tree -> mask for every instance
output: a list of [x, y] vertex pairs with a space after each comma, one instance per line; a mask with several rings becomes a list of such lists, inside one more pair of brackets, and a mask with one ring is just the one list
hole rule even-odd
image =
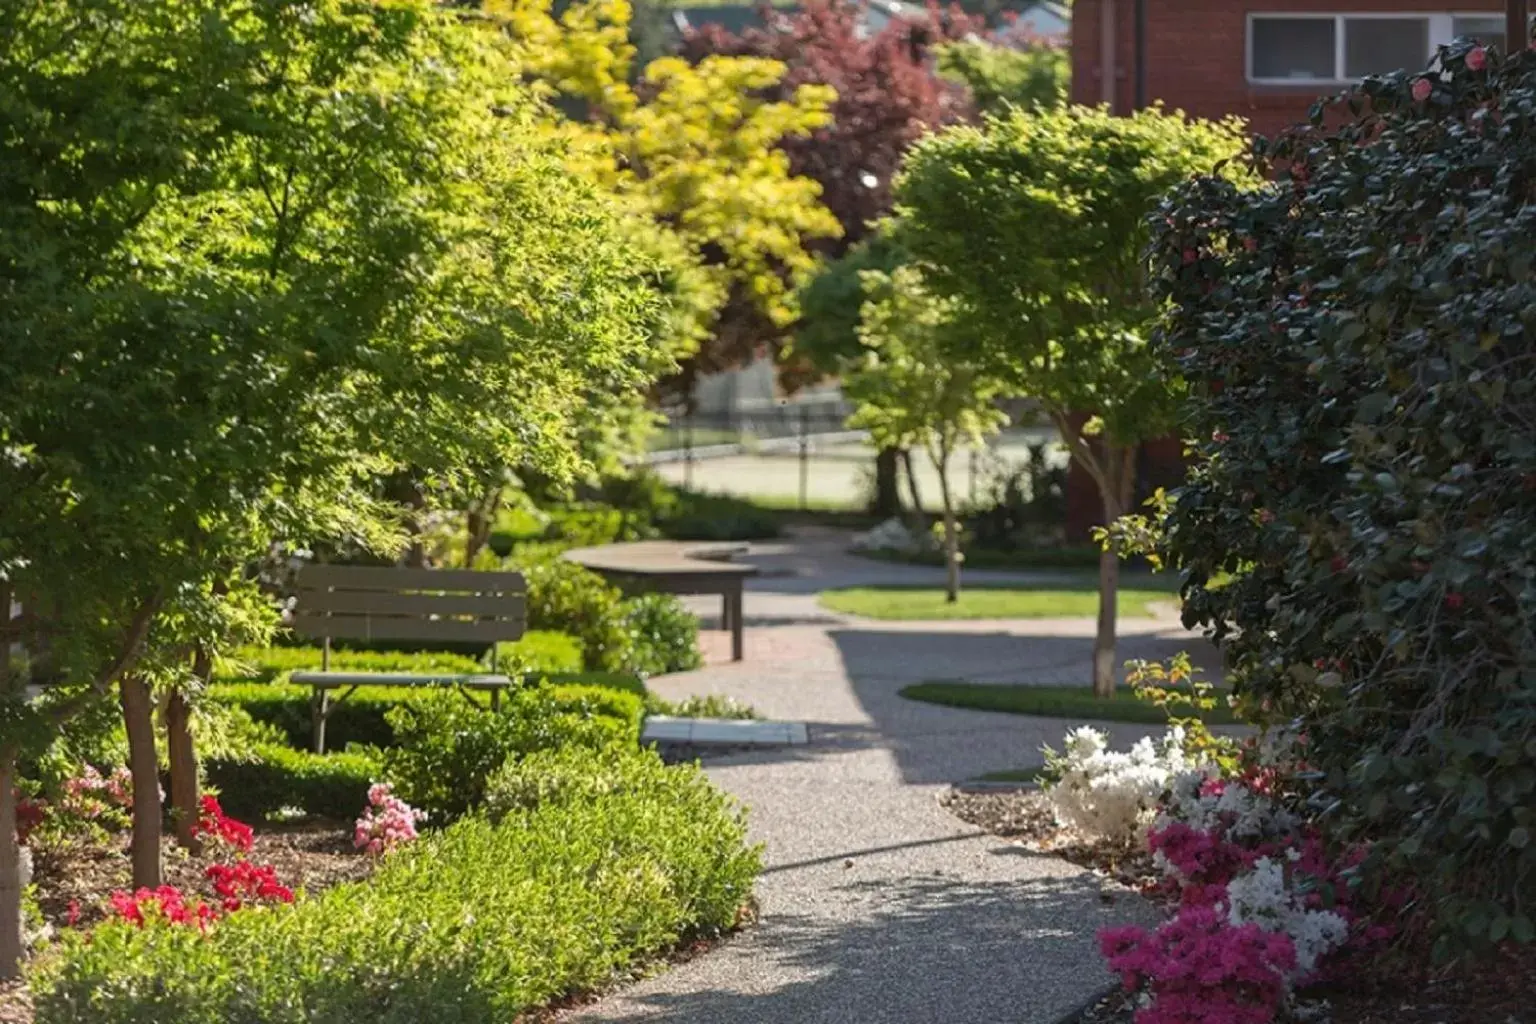
[[952, 455], [965, 444], [978, 445], [1006, 421], [994, 403], [1002, 390], [1002, 382], [952, 357], [955, 336], [968, 330], [959, 300], [936, 297], [925, 289], [919, 269], [904, 265], [890, 273], [863, 271], [864, 290], [870, 297], [863, 303], [858, 335], [867, 352], [857, 369], [845, 376], [844, 386], [857, 405], [849, 425], [866, 428], [877, 445], [896, 449], [923, 448], [938, 473], [942, 504], [948, 602], [958, 601], [960, 585], [959, 527], [948, 476]]
[[685, 306], [703, 313], [701, 327], [690, 332], [691, 351], [678, 351], [683, 366], [671, 389], [687, 396], [696, 375], [738, 365], [781, 333], [795, 315], [794, 292], [817, 265], [808, 243], [838, 236], [840, 226], [822, 205], [818, 182], [797, 173], [778, 147], [782, 140], [806, 138], [829, 125], [833, 91], [814, 83], [786, 83], [783, 63], [765, 58], [716, 56], [692, 62], [673, 57], [657, 59], [636, 72], [628, 30], [632, 11], [625, 0], [584, 0], [553, 15], [550, 0], [488, 0], [484, 7], [513, 41], [522, 70], [553, 95], [582, 104], [588, 117], [561, 126], [574, 166], [608, 185], [636, 211], [680, 241], [693, 266], [677, 280], [690, 288]]
[[[924, 134], [965, 117], [969, 109], [964, 91], [933, 74], [931, 44], [969, 34], [978, 25], [957, 10], [928, 10], [922, 19], [895, 18], [874, 35], [866, 31], [863, 5], [845, 0], [812, 0], [801, 11], [787, 16], [764, 6], [767, 27], [735, 35], [712, 25], [685, 38], [682, 55], [695, 63], [713, 55], [752, 56], [780, 61], [788, 68], [778, 87], [782, 93], [807, 83], [835, 90], [830, 122], [809, 136], [787, 137], [780, 143], [794, 172], [820, 183], [822, 201], [841, 225], [841, 236], [816, 241], [816, 250], [836, 262], [871, 235], [876, 221], [890, 213], [892, 182], [908, 148]], [[791, 388], [839, 370], [844, 356], [858, 356], [860, 347], [853, 330], [863, 300], [856, 298], [838, 311], [820, 300], [845, 282], [857, 288], [857, 270], [831, 270], [833, 284], [801, 293], [815, 308], [802, 310], [790, 344], [778, 344], [781, 379]], [[897, 450], [881, 449], [876, 460], [876, 514], [895, 515], [900, 511]], [[748, 324], [722, 352], [726, 362], [739, 361], [763, 341], [778, 341], [778, 332], [766, 332]], [[835, 321], [824, 331], [816, 320], [830, 313]], [[831, 336], [841, 337], [832, 348], [824, 346]]]
[[[147, 688], [189, 683], [198, 662], [228, 643], [251, 600], [269, 624], [275, 612], [244, 571], [274, 544], [340, 539], [386, 553], [399, 547], [401, 512], [378, 498], [377, 480], [406, 468], [453, 488], [486, 463], [534, 464], [557, 476], [579, 470], [583, 399], [642, 389], [662, 365], [652, 258], [626, 242], [621, 221], [595, 187], [572, 176], [540, 126], [547, 113], [520, 88], [500, 48], [422, 0], [370, 6], [325, 0], [304, 7], [163, 0], [31, 1], [0, 10], [0, 80], [8, 91], [0, 133], [0, 279], [8, 295], [0, 351], [0, 609], [6, 610], [0, 648], [48, 649], [57, 684], [40, 700], [26, 699], [27, 674], [0, 659], [0, 974], [14, 975], [19, 946], [13, 782], [18, 759], [120, 686], [126, 716], [142, 741]], [[153, 757], [136, 743], [136, 875], [145, 882], [157, 873], [159, 812]]]
[[1066, 49], [1043, 41], [1019, 48], [968, 39], [944, 45], [936, 49], [936, 66], [941, 77], [966, 87], [977, 112], [983, 115], [1004, 115], [1009, 108], [1030, 109], [1054, 109], [1067, 104], [1070, 84], [1070, 55]]
[[[1069, 108], [988, 118], [980, 127], [957, 127], [917, 144], [898, 183], [898, 239], [920, 264], [934, 292], [965, 301], [977, 329], [957, 338], [953, 357], [976, 361], [1043, 406], [1074, 458], [1097, 483], [1107, 524], [1131, 509], [1137, 444], [1172, 431], [1183, 386], [1165, 359], [1146, 344], [1148, 326], [1160, 308], [1146, 293], [1143, 252], [1148, 236], [1147, 219], [1168, 189], [1238, 153], [1244, 143], [1238, 122], [1196, 122], [1155, 108], [1116, 118], [1103, 109]], [[1113, 693], [1118, 558], [1107, 549], [1100, 560], [1100, 605], [1093, 663], [1093, 690], [1103, 697]]]

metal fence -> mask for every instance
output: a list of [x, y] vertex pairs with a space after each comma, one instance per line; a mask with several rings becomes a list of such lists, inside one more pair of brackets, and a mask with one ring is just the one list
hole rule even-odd
[[[874, 489], [876, 451], [865, 432], [847, 428], [848, 407], [828, 402], [739, 411], [727, 414], [675, 413], [653, 440], [646, 461], [669, 482], [694, 489], [753, 498], [773, 505], [803, 508], [858, 508], [868, 504]], [[998, 477], [1028, 459], [1029, 446], [1054, 442], [1054, 430], [1030, 426], [1007, 430], [982, 448], [957, 452], [947, 473], [952, 492], [963, 501], [977, 502]], [[923, 453], [913, 453], [912, 463], [920, 504], [929, 511], [938, 511], [940, 499], [939, 475]], [[903, 500], [911, 500], [911, 482], [903, 475]]]

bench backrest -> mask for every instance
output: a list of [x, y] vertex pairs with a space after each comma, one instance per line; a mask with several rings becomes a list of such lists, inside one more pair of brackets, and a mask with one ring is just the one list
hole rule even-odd
[[490, 644], [522, 637], [526, 627], [525, 580], [519, 573], [309, 564], [300, 569], [297, 578], [297, 600], [291, 625], [295, 632], [308, 637], [377, 640], [446, 641]]

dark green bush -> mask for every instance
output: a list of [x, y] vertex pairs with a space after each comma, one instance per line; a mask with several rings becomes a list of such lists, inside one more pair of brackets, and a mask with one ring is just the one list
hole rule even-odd
[[[333, 650], [330, 662], [331, 670], [346, 671], [417, 673], [438, 672], [464, 674], [484, 671], [478, 658], [456, 653], [433, 652], [367, 651]], [[319, 671], [322, 663], [322, 649], [317, 646], [240, 648], [230, 660], [230, 664], [216, 677], [222, 681], [252, 680], [262, 682], [286, 680], [287, 675], [295, 671]]]
[[766, 540], [782, 535], [781, 516], [748, 500], [733, 496], [683, 490], [678, 490], [676, 504], [656, 521], [661, 535], [674, 540], [731, 541]]
[[648, 594], [622, 602], [621, 610], [626, 628], [632, 639], [632, 654], [628, 669], [643, 677], [694, 669], [703, 664], [698, 644], [698, 618], [675, 597], [664, 594]]
[[[638, 738], [639, 699], [610, 691], [596, 691], [572, 702], [561, 701], [549, 687], [533, 687], [506, 694], [497, 712], [473, 706], [456, 693], [423, 694], [393, 708], [386, 716], [398, 745], [384, 752], [384, 773], [405, 801], [427, 812], [439, 825], [481, 805], [488, 776], [510, 759], [539, 750], [565, 746], [579, 746], [594, 749], [614, 743], [635, 743]], [[607, 715], [619, 699], [633, 702], [633, 716], [625, 720]]]
[[282, 808], [299, 808], [311, 815], [343, 821], [352, 821], [365, 806], [368, 786], [382, 777], [382, 766], [373, 755], [355, 750], [318, 755], [277, 744], [255, 743], [248, 760], [210, 759], [205, 765], [209, 784], [218, 790], [222, 809], [237, 819], [258, 820]]
[[39, 1024], [226, 1024], [237, 1021], [265, 1024], [479, 1024], [511, 1020], [566, 995], [602, 987], [686, 939], [720, 933], [736, 924], [760, 865], [758, 852], [747, 848], [739, 811], [692, 766], [662, 767], [654, 754], [636, 754], [624, 766], [643, 780], [578, 800], [554, 800], [491, 825], [485, 818], [469, 818], [390, 855], [368, 882], [344, 884], [293, 905], [236, 912], [204, 935], [183, 925], [106, 923], [84, 936], [69, 929], [56, 949], [35, 961], [30, 980]]
[[1313, 126], [1258, 148], [1262, 168], [1278, 174], [1274, 185], [1245, 193], [1218, 179], [1197, 181], [1180, 192], [1156, 218], [1155, 281], [1170, 311], [1159, 344], [1190, 382], [1188, 434], [1201, 439], [1201, 460], [1166, 524], [1168, 547], [1185, 573], [1184, 621], [1207, 627], [1222, 644], [1250, 715], [1296, 723], [1306, 734], [1305, 760], [1316, 769], [1316, 802], [1335, 838], [1373, 843], [1368, 877], [1412, 885], [1419, 906], [1439, 911], [1441, 954], [1502, 940], [1536, 938], [1530, 895], [1536, 888], [1536, 438], [1536, 205], [1536, 53], [1526, 50], [1507, 60], [1458, 43], [1429, 72], [1373, 78], [1314, 112]]

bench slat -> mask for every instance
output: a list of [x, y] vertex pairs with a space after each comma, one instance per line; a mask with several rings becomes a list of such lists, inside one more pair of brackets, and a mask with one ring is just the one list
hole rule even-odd
[[394, 592], [408, 590], [525, 593], [527, 584], [520, 573], [464, 570], [417, 569], [398, 567], [345, 566], [313, 563], [302, 567], [297, 574], [297, 586], [304, 590], [335, 588], [355, 590]]
[[524, 634], [524, 621], [485, 619], [476, 621], [435, 619], [420, 617], [388, 617], [367, 615], [311, 614], [301, 610], [292, 617], [291, 629], [304, 636], [356, 639], [392, 639], [422, 641], [444, 640], [449, 641], [486, 642], [518, 639]]
[[502, 596], [459, 594], [387, 593], [382, 591], [304, 590], [298, 594], [298, 610], [305, 613], [328, 612], [350, 614], [376, 614], [424, 617], [430, 615], [475, 617], [523, 621], [525, 617], [525, 602], [521, 593]]
[[290, 682], [320, 689], [332, 689], [356, 685], [373, 686], [459, 686], [482, 689], [505, 688], [518, 684], [505, 675], [482, 674], [463, 675], [458, 674], [369, 673], [359, 672], [316, 672], [293, 672], [289, 677]]

